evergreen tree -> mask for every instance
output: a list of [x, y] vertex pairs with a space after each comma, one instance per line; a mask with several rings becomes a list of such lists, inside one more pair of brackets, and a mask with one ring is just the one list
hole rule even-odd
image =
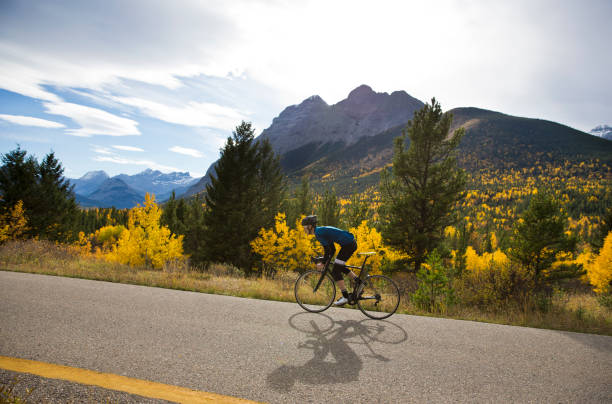
[[39, 169], [37, 161], [31, 156], [26, 157], [28, 153], [19, 147], [14, 150], [2, 155], [2, 167], [0, 167], [0, 193], [2, 197], [0, 201], [0, 206], [4, 212], [16, 205], [19, 200], [23, 201], [24, 208], [29, 211], [34, 205], [37, 198], [38, 171]]
[[286, 187], [285, 178], [281, 170], [280, 161], [279, 157], [275, 154], [268, 139], [257, 141], [256, 147], [257, 151], [256, 157], [258, 164], [255, 177], [258, 183], [254, 184], [257, 188], [256, 197], [256, 205], [260, 207], [259, 215], [265, 218], [260, 224], [274, 223], [274, 218], [279, 211], [282, 203], [285, 198], [285, 191]]
[[332, 226], [337, 227], [339, 226], [340, 212], [341, 208], [338, 202], [335, 190], [331, 189], [326, 189], [321, 199], [320, 199], [317, 207], [318, 221], [321, 225], [326, 226]]
[[253, 257], [249, 243], [256, 238], [260, 228], [270, 228], [274, 223], [274, 218], [280, 207], [284, 189], [284, 180], [280, 170], [279, 161], [272, 151], [271, 147], [267, 141], [260, 142], [254, 140], [254, 130], [249, 123], [243, 121], [228, 139], [215, 166], [215, 175], [211, 175], [211, 183], [206, 186], [204, 221], [206, 225], [203, 233], [206, 256], [209, 261], [229, 263], [248, 271], [252, 268]]
[[205, 263], [206, 259], [203, 240], [205, 227], [204, 220], [204, 212], [203, 201], [199, 195], [194, 196], [190, 200], [186, 201], [182, 198], [177, 200], [174, 191], [170, 198], [163, 206], [163, 213], [161, 217], [161, 223], [169, 228], [173, 234], [184, 236], [183, 241], [184, 252], [189, 256], [190, 262], [193, 266], [200, 267]]
[[511, 243], [510, 256], [528, 270], [533, 277], [537, 291], [541, 290], [552, 282], [564, 279], [579, 277], [585, 273], [581, 265], [573, 264], [560, 265], [553, 268], [558, 252], [575, 253], [577, 239], [565, 233], [567, 225], [567, 216], [562, 211], [558, 202], [554, 200], [552, 196], [545, 194], [536, 194], [531, 200], [528, 207], [522, 214], [520, 219], [515, 223], [513, 236]]
[[283, 210], [286, 212], [287, 222], [292, 227], [295, 223], [302, 215], [307, 216], [313, 214], [313, 200], [314, 196], [307, 177], [303, 175], [300, 186], [294, 192], [293, 198], [284, 200]]
[[452, 279], [451, 269], [444, 267], [442, 260], [436, 249], [427, 258], [427, 265], [422, 266], [416, 274], [419, 284], [418, 288], [411, 297], [414, 303], [421, 308], [431, 312], [442, 310], [455, 303], [455, 292], [451, 285], [450, 279]]
[[39, 167], [39, 191], [37, 201], [37, 214], [31, 218], [31, 225], [39, 230], [39, 233], [42, 237], [54, 240], [67, 240], [73, 237], [73, 232], [78, 214], [78, 210], [73, 189], [68, 180], [63, 177], [63, 168], [60, 163], [55, 157], [54, 153], [52, 152], [46, 155]]
[[52, 152], [47, 155], [40, 164], [32, 157], [26, 157], [27, 152], [18, 148], [2, 156], [2, 166], [0, 170], [0, 192], [2, 199], [0, 206], [5, 209], [13, 205], [19, 200], [23, 201], [23, 208], [25, 209], [30, 229], [29, 236], [38, 236], [54, 240], [65, 240], [74, 236], [73, 231], [77, 223], [78, 211], [72, 188], [69, 183], [63, 176], [63, 168]]
[[606, 210], [601, 216], [599, 225], [590, 243], [594, 253], [598, 253], [603, 246], [604, 240], [608, 234], [612, 231], [612, 205], [606, 209]]
[[185, 253], [189, 255], [191, 264], [197, 267], [203, 266], [206, 262], [206, 250], [204, 247], [205, 234], [204, 201], [198, 194], [186, 204], [186, 211], [184, 225], [185, 231], [183, 243]]
[[382, 204], [380, 211], [384, 239], [388, 244], [408, 254], [417, 272], [427, 255], [436, 248], [442, 240], [444, 228], [456, 222], [456, 216], [451, 213], [455, 204], [462, 196], [465, 185], [465, 173], [457, 167], [455, 152], [464, 133], [464, 128], [457, 129], [450, 137], [449, 132], [452, 121], [452, 113], [442, 113], [440, 105], [435, 99], [414, 114], [414, 118], [407, 126], [400, 137], [395, 139], [392, 173], [383, 170], [381, 181]]
[[368, 219], [369, 209], [368, 203], [364, 200], [360, 198], [359, 194], [353, 194], [350, 199], [350, 204], [347, 205], [343, 219], [346, 228], [355, 228], [359, 226], [363, 221]]

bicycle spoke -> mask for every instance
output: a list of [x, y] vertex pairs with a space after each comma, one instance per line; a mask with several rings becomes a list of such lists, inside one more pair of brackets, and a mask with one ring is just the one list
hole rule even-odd
[[[301, 275], [296, 282], [295, 287], [295, 294], [296, 300], [301, 307], [310, 312], [320, 312], [325, 310], [331, 306], [336, 292], [335, 285], [332, 279], [326, 274], [321, 281], [321, 271], [308, 271]], [[320, 280], [320, 284], [315, 293], [315, 288]]]
[[369, 317], [376, 319], [381, 319], [386, 318], [393, 314], [398, 308], [400, 299], [399, 290], [395, 283], [388, 277], [381, 275], [372, 275], [366, 280], [358, 301], [358, 305], [361, 311]]

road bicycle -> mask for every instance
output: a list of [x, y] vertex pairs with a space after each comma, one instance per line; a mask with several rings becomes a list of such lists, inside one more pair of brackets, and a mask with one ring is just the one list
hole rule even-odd
[[[358, 253], [364, 257], [361, 267], [348, 265], [347, 268], [358, 269], [360, 282], [351, 282], [353, 290], [349, 298], [349, 305], [356, 305], [367, 316], [373, 319], [386, 319], [396, 312], [400, 302], [400, 294], [399, 289], [393, 280], [383, 275], [369, 275], [369, 268], [365, 266], [368, 258], [377, 253], [373, 252]], [[296, 301], [304, 310], [315, 313], [323, 312], [329, 308], [335, 300], [336, 294], [336, 287], [329, 270], [331, 260], [329, 260], [322, 271], [316, 270], [309, 270], [300, 275], [296, 281], [294, 289]], [[323, 262], [323, 257], [312, 257], [311, 263]]]

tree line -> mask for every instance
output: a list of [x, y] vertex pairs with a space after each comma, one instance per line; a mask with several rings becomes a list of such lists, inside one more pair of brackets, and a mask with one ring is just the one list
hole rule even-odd
[[[262, 257], [254, 253], [252, 243], [263, 229], [271, 229], [277, 224], [279, 212], [284, 212], [286, 222], [300, 230], [297, 224], [301, 216], [316, 213], [322, 225], [356, 228], [372, 214], [367, 202], [354, 195], [342, 214], [342, 208], [333, 189], [325, 190], [322, 195], [314, 195], [306, 177], [291, 194], [276, 154], [267, 140], [255, 139], [253, 126], [247, 122], [241, 122], [227, 139], [204, 193], [187, 200], [172, 196], [164, 206], [158, 222], [179, 237], [192, 265], [205, 270], [208, 264], [220, 262], [233, 265], [248, 274], [259, 271]], [[399, 264], [387, 266], [389, 271], [402, 270], [418, 274], [422, 289], [419, 296], [434, 296], [434, 288], [449, 291], [450, 280], [463, 276], [471, 227], [460, 215], [459, 206], [466, 196], [467, 175], [457, 164], [457, 148], [464, 134], [462, 127], [451, 134], [452, 114], [443, 112], [439, 103], [434, 99], [418, 111], [395, 142], [392, 166], [382, 172], [380, 184], [380, 203], [374, 213], [384, 243], [402, 254]], [[51, 152], [39, 163], [19, 147], [3, 156], [0, 171], [0, 212], [6, 220], [18, 204], [27, 219], [26, 236], [68, 241], [78, 238], [78, 231], [91, 230], [100, 225], [127, 225], [131, 216], [118, 210], [80, 210], [76, 205], [72, 188], [63, 175], [63, 168]], [[521, 216], [512, 226], [512, 233], [507, 243], [508, 256], [529, 274], [532, 290], [548, 291], [554, 283], [584, 275], [584, 268], [578, 264], [555, 265], [560, 253], [575, 254], [577, 242], [567, 231], [568, 218], [553, 195], [541, 192], [531, 197]], [[599, 246], [603, 246], [609, 224], [604, 219]], [[458, 230], [451, 238], [444, 233], [450, 226]]]

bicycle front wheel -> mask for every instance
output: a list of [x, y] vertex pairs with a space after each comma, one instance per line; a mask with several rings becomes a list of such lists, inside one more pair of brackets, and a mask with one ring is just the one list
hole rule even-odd
[[304, 273], [298, 278], [295, 284], [295, 297], [298, 304], [305, 310], [311, 312], [322, 312], [330, 307], [334, 300], [336, 292], [335, 284], [329, 274], [325, 275], [316, 291], [314, 290], [321, 278], [322, 272], [313, 270]]
[[363, 282], [363, 287], [360, 292], [357, 303], [360, 310], [367, 316], [374, 319], [383, 319], [388, 317], [395, 313], [399, 305], [400, 299], [400, 294], [399, 289], [393, 280], [383, 275], [371, 275]]

